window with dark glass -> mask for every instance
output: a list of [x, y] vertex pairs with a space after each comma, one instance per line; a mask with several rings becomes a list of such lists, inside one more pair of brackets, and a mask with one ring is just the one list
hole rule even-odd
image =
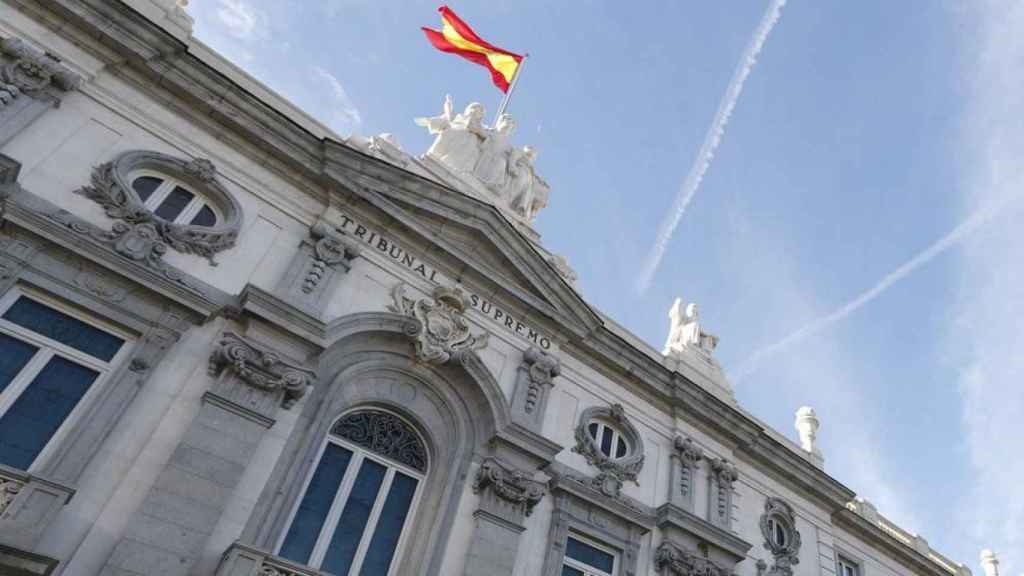
[[132, 180], [132, 187], [145, 207], [164, 220], [172, 223], [207, 226], [215, 226], [218, 220], [217, 214], [202, 195], [193, 191], [174, 178], [152, 174], [136, 175]]
[[621, 458], [626, 455], [628, 451], [628, 447], [625, 439], [618, 429], [611, 425], [603, 421], [595, 420], [588, 425], [588, 432], [602, 453], [607, 457], [614, 459]]
[[837, 576], [860, 576], [858, 566], [856, 563], [842, 556], [839, 556], [837, 562]]
[[788, 541], [787, 530], [783, 523], [778, 518], [768, 517], [768, 530], [773, 544], [778, 547], [784, 547]]
[[427, 453], [421, 439], [410, 426], [394, 414], [376, 410], [363, 410], [343, 416], [333, 427], [292, 518], [278, 553], [282, 557], [341, 576], [384, 576], [393, 573], [395, 560], [402, 544], [403, 531], [411, 517], [417, 493], [427, 471]]
[[49, 444], [58, 436], [62, 427], [71, 419], [83, 400], [109, 370], [118, 355], [125, 347], [126, 339], [77, 318], [67, 312], [18, 292], [13, 292], [0, 301], [0, 427], [0, 464], [24, 470], [30, 469]]
[[579, 537], [569, 536], [567, 539], [561, 576], [611, 576], [615, 573], [616, 555], [602, 546]]

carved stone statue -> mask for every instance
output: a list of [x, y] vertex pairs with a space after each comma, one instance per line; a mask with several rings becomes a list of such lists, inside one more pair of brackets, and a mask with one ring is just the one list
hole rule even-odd
[[526, 146], [521, 149], [513, 149], [510, 155], [509, 169], [511, 173], [511, 180], [508, 191], [512, 210], [521, 216], [528, 222], [532, 222], [539, 211], [547, 205], [550, 192], [550, 186], [534, 172], [533, 163], [537, 155], [536, 149]]
[[687, 304], [684, 310], [681, 298], [677, 298], [670, 309], [669, 314], [671, 321], [670, 332], [663, 351], [663, 355], [669, 355], [675, 352], [679, 352], [685, 349], [697, 349], [708, 355], [712, 354], [719, 340], [717, 336], [704, 332], [699, 322], [699, 312], [697, 304], [693, 303]]
[[453, 115], [453, 98], [449, 94], [445, 99], [442, 114], [438, 116], [415, 119], [416, 124], [427, 128], [431, 134], [437, 134], [437, 137], [426, 154], [443, 163], [457, 173], [472, 173], [480, 157], [483, 143], [489, 133], [483, 125], [485, 110], [482, 104], [474, 102], [468, 105], [462, 114]]
[[502, 114], [498, 119], [494, 130], [489, 130], [482, 144], [480, 156], [473, 171], [474, 176], [492, 191], [500, 197], [507, 186], [509, 181], [509, 161], [511, 146], [509, 142], [516, 127], [515, 122], [509, 114]]
[[[456, 189], [493, 203], [521, 223], [530, 224], [540, 210], [547, 205], [551, 188], [536, 172], [533, 164], [538, 152], [530, 147], [515, 148], [510, 141], [517, 125], [509, 114], [501, 114], [493, 128], [483, 125], [484, 107], [478, 103], [470, 103], [461, 114], [454, 114], [451, 95], [445, 97], [443, 112], [439, 116], [418, 118], [414, 122], [437, 136], [421, 163], [429, 171]], [[359, 147], [378, 157], [386, 156], [373, 148], [371, 143]], [[429, 167], [430, 159], [441, 166]]]

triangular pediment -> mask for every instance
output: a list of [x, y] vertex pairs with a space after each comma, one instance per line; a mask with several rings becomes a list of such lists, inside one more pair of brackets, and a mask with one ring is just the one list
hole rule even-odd
[[601, 324], [601, 320], [559, 273], [545, 254], [495, 207], [472, 197], [377, 159], [367, 158], [358, 152], [350, 151], [360, 156], [358, 170], [353, 166], [335, 165], [328, 168], [350, 191], [381, 210], [394, 225], [400, 225], [464, 264], [462, 278], [472, 274], [479, 280], [493, 284], [496, 293], [518, 300], [535, 311], [556, 321], [564, 328], [581, 335]]

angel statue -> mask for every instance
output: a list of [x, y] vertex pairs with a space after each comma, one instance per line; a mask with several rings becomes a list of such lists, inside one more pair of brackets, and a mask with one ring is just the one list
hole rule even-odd
[[416, 118], [415, 123], [428, 129], [429, 133], [438, 135], [427, 154], [457, 172], [472, 173], [481, 154], [481, 147], [489, 132], [483, 125], [485, 110], [482, 104], [474, 102], [468, 105], [462, 113], [453, 115], [453, 101], [451, 95], [447, 95], [444, 102], [442, 114], [438, 116]]
[[532, 222], [538, 212], [547, 205], [550, 193], [550, 186], [534, 171], [533, 162], [537, 155], [536, 150], [528, 145], [520, 149], [514, 148], [510, 150], [509, 165], [509, 173], [511, 178], [508, 188], [510, 207], [528, 222]]
[[676, 298], [669, 312], [671, 323], [670, 332], [663, 351], [664, 356], [687, 348], [698, 349], [709, 355], [713, 352], [718, 343], [719, 338], [712, 334], [705, 332], [700, 324], [698, 306], [694, 303], [687, 304], [684, 310], [681, 298]]

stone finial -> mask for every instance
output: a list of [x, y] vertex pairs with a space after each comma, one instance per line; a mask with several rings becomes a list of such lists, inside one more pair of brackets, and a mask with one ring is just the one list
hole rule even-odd
[[980, 562], [983, 570], [986, 576], [999, 576], [999, 561], [996, 553], [989, 549], [983, 549], [980, 554]]
[[795, 421], [794, 425], [799, 435], [801, 447], [805, 452], [820, 456], [821, 452], [816, 445], [816, 438], [817, 432], [820, 426], [820, 422], [814, 409], [808, 406], [803, 406], [798, 409], [795, 415]]
[[677, 297], [669, 311], [669, 317], [671, 321], [670, 330], [663, 352], [667, 356], [689, 349], [699, 351], [710, 356], [718, 344], [719, 338], [703, 330], [699, 322], [699, 312], [697, 304], [693, 303], [687, 304], [684, 308], [682, 299]]

